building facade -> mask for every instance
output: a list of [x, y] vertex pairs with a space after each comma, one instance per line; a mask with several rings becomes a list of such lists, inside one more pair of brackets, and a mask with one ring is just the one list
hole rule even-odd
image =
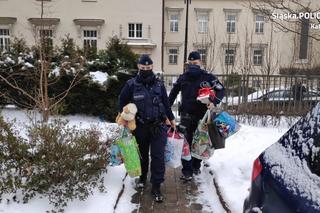
[[120, 1], [116, 0], [110, 0], [106, 1], [98, 0], [44, 0], [43, 20], [41, 17], [41, 1], [37, 0], [0, 0], [0, 49], [7, 49], [10, 41], [13, 37], [24, 38], [29, 46], [34, 45], [37, 41], [37, 39], [41, 33], [52, 40], [53, 45], [59, 45], [59, 41], [67, 35], [71, 38], [75, 39], [76, 44], [80, 47], [92, 46], [101, 49], [106, 47], [106, 44], [111, 37], [116, 36], [127, 42], [137, 54], [149, 54], [154, 60], [155, 70], [161, 70], [162, 24], [162, 1], [156, 0], [141, 0], [137, 1], [127, 0]]
[[[310, 23], [289, 25], [287, 31], [280, 30], [278, 26], [262, 13], [249, 7], [248, 1], [238, 0], [143, 0], [136, 1], [130, 0], [113, 0], [106, 1], [98, 0], [44, 0], [43, 18], [41, 19], [41, 0], [0, 0], [0, 49], [7, 49], [12, 38], [17, 37], [24, 38], [30, 46], [37, 42], [37, 37], [41, 34], [49, 38], [54, 45], [58, 45], [62, 38], [68, 35], [75, 40], [76, 44], [81, 47], [93, 46], [99, 49], [105, 48], [107, 41], [113, 36], [117, 36], [127, 43], [137, 54], [148, 54], [153, 58], [156, 71], [163, 71], [167, 74], [182, 74], [185, 54], [195, 49], [200, 52], [205, 69], [221, 74], [237, 73], [242, 74], [277, 74], [281, 68], [302, 68], [309, 69], [315, 67], [320, 67], [320, 42], [303, 35], [315, 33], [320, 34], [320, 27], [311, 29]], [[304, 0], [315, 2], [311, 7], [320, 9], [320, 2], [316, 0]], [[300, 33], [291, 33], [290, 28], [295, 31]], [[186, 42], [186, 27], [188, 33]], [[188, 5], [188, 17], [186, 14]], [[277, 11], [279, 15], [282, 11]]]
[[[248, 1], [238, 0], [195, 0], [189, 1], [188, 8], [188, 15], [186, 18], [187, 5], [187, 1], [177, 0], [165, 0], [164, 45], [164, 68], [165, 72], [175, 74], [182, 73], [185, 49], [185, 38], [186, 20], [188, 19], [187, 53], [193, 50], [199, 50], [206, 69], [215, 73], [226, 74], [234, 73], [245, 74], [278, 74], [281, 68], [291, 68], [310, 69], [314, 67], [320, 67], [319, 55], [320, 42], [309, 37], [312, 33], [320, 35], [320, 30], [312, 29], [309, 24], [292, 24], [285, 21], [278, 20], [276, 22], [287, 26], [288, 30], [281, 30], [277, 24], [269, 19], [265, 14], [261, 14], [253, 5], [250, 6]], [[315, 4], [309, 5], [312, 8], [320, 8], [320, 1], [310, 1]], [[276, 14], [282, 14], [286, 11], [275, 11]], [[292, 30], [298, 33], [289, 32]]]

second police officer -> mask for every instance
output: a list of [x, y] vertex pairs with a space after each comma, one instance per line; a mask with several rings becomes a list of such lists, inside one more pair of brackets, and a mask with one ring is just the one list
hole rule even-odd
[[[213, 74], [209, 73], [201, 68], [201, 58], [199, 52], [194, 51], [189, 54], [188, 59], [188, 64], [186, 64], [186, 68], [184, 73], [180, 76], [174, 84], [169, 96], [170, 105], [172, 106], [179, 92], [181, 92], [181, 104], [179, 107], [179, 111], [181, 115], [181, 122], [180, 124], [186, 128], [185, 135], [191, 149], [191, 145], [194, 133], [197, 127], [199, 120], [203, 117], [207, 110], [207, 106], [199, 101], [197, 99], [199, 89], [206, 86], [212, 87], [216, 93], [216, 97], [213, 101], [213, 105], [215, 106], [220, 103], [224, 95], [224, 86], [220, 82]], [[190, 161], [182, 160], [182, 174], [181, 179], [188, 181], [192, 180], [193, 174], [195, 175], [200, 174], [201, 160], [194, 158]]]

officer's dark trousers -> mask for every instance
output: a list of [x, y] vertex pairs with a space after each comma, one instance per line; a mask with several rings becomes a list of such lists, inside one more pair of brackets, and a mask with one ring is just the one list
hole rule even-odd
[[[199, 116], [194, 116], [183, 114], [181, 116], [181, 122], [180, 124], [186, 127], [186, 131], [185, 136], [189, 144], [189, 145], [191, 151], [191, 146], [193, 138], [194, 133], [197, 127], [199, 120], [203, 117]], [[201, 160], [193, 157], [192, 158], [190, 161], [182, 160], [182, 164], [183, 168], [182, 169], [182, 173], [185, 175], [192, 175], [194, 170], [200, 169], [201, 165]]]
[[[138, 144], [141, 157], [142, 176], [147, 177], [148, 170], [149, 164], [149, 150], [151, 146], [151, 184], [159, 184], [164, 181], [165, 169], [164, 153], [167, 134], [166, 127], [165, 125], [160, 124], [155, 127], [151, 125], [138, 123], [136, 130], [134, 132]], [[154, 128], [158, 128], [158, 133], [154, 133]]]

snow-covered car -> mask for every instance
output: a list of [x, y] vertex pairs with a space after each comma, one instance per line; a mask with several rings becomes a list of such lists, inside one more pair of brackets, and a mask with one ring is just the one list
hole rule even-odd
[[277, 212], [286, 213], [297, 212], [320, 213], [320, 103], [318, 103], [306, 116], [302, 118], [293, 126], [274, 144], [269, 147], [263, 152], [259, 156], [254, 162], [253, 167], [251, 181], [251, 186], [249, 196], [245, 199], [244, 204], [243, 212], [248, 213], [258, 212], [271, 213]]

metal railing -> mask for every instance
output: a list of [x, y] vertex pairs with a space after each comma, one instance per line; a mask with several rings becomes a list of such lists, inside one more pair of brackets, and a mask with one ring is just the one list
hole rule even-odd
[[[311, 109], [316, 103], [320, 101], [320, 75], [316, 76], [266, 75], [216, 75], [220, 81], [224, 84], [226, 91], [224, 99], [222, 101], [223, 108], [233, 114], [273, 115], [277, 116], [280, 115], [303, 115]], [[163, 77], [168, 93], [171, 91], [174, 82], [178, 79], [178, 75], [164, 75]], [[179, 95], [172, 109], [177, 113], [177, 103], [181, 100]]]

